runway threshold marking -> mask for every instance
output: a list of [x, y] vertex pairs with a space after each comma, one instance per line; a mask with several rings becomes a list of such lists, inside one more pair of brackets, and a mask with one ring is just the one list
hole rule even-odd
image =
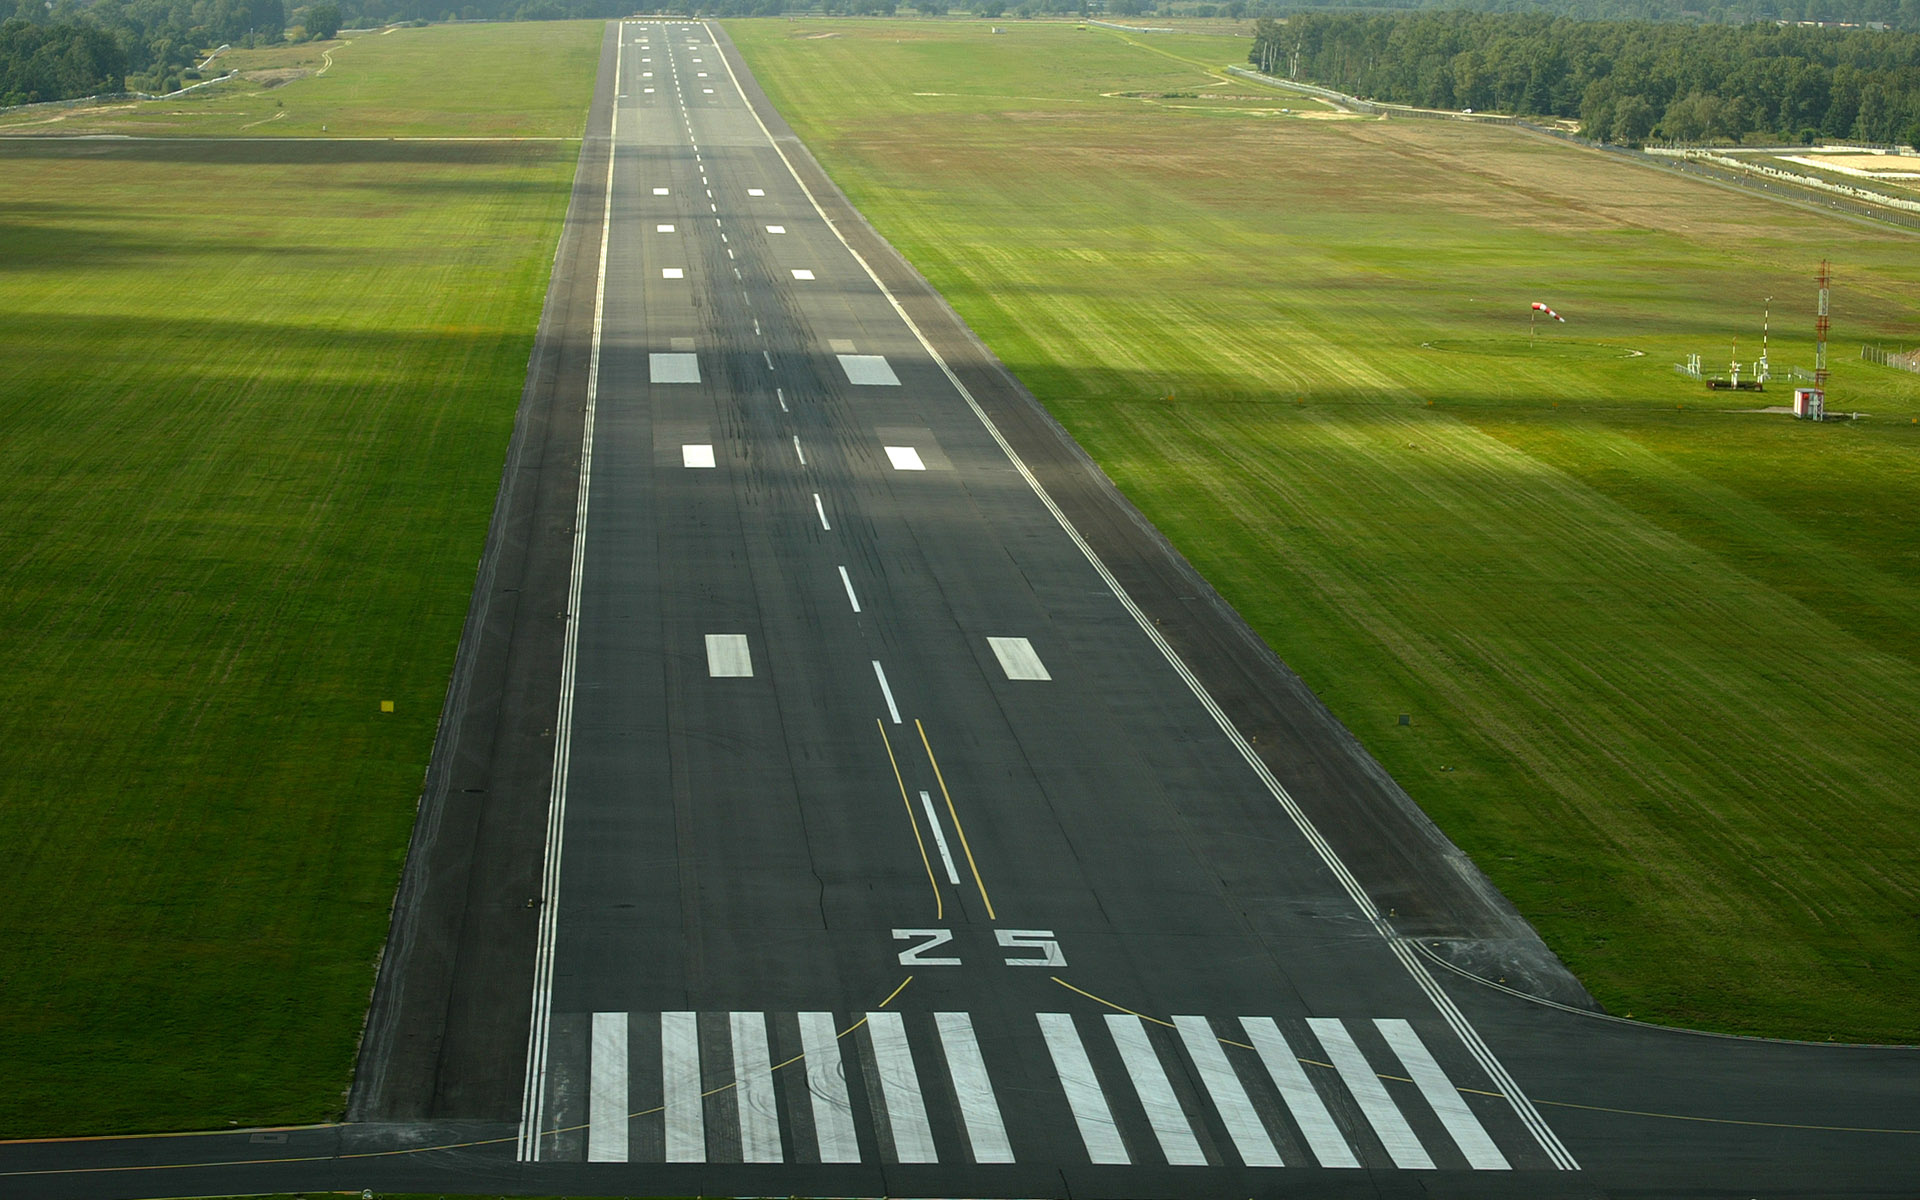
[[1410, 1023], [1402, 1019], [1376, 1018], [1374, 1023], [1394, 1052], [1408, 1069], [1416, 1085], [1474, 1169], [1510, 1169], [1510, 1164], [1481, 1126]]
[[1090, 1160], [1095, 1164], [1130, 1165], [1131, 1160], [1118, 1133], [1118, 1127], [1095, 1075], [1089, 1058], [1068, 1014], [1060, 1013], [1036, 1013], [1047, 1049]]
[[975, 1162], [983, 1164], [1011, 1163], [1015, 1160], [969, 1014], [965, 1012], [941, 1012], [934, 1015], [951, 1082]]
[[868, 1027], [874, 1054], [876, 1075], [887, 1114], [896, 1160], [902, 1163], [930, 1163], [938, 1161], [928, 1116], [902, 1018], [898, 1012], [870, 1012]]
[[1110, 1035], [1133, 1082], [1150, 1125], [1170, 1165], [1206, 1165], [1206, 1160], [1141, 1019], [1125, 1014], [1110, 1013], [1105, 1016]]
[[[898, 298], [832, 220], [751, 102], [745, 107], [816, 213], [866, 274], [1042, 504], [1151, 643], [1174, 670], [1338, 882], [1364, 918], [1382, 927], [1382, 913], [1360, 882], [1198, 678], [1087, 541]], [[1494, 1083], [1556, 1167], [1563, 1170], [1580, 1170], [1576, 1159], [1425, 966], [1389, 936], [1386, 940], [1395, 956]], [[743, 102], [747, 96], [728, 58], [720, 58]]]
[[1332, 1018], [1307, 1018], [1307, 1024], [1328, 1054], [1335, 1068], [1397, 1167], [1431, 1170], [1435, 1165], [1369, 1065], [1342, 1022]]
[[1203, 1016], [1181, 1015], [1174, 1018], [1175, 1026], [1202, 1083], [1243, 1161], [1248, 1165], [1277, 1167], [1285, 1165], [1211, 1027]]
[[589, 1162], [625, 1162], [629, 1156], [628, 1124], [624, 1118], [628, 1093], [628, 1014], [624, 1012], [595, 1012], [591, 1021], [589, 1132], [587, 1155]]
[[922, 722], [916, 717], [916, 728], [944, 799], [951, 819], [990, 920], [998, 918], [989, 896], [952, 797], [931, 746]]

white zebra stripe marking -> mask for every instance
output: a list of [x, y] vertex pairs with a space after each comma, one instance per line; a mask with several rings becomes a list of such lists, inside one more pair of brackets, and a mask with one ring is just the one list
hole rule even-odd
[[1321, 1166], [1332, 1168], [1358, 1168], [1360, 1164], [1272, 1018], [1242, 1017], [1241, 1024], [1307, 1141], [1309, 1147]]
[[765, 1016], [759, 1012], [732, 1012], [730, 1022], [736, 1095], [743, 1162], [752, 1163], [777, 1163], [783, 1161], [778, 1110], [774, 1090]]
[[1206, 1159], [1140, 1018], [1130, 1014], [1107, 1014], [1107, 1025], [1158, 1141], [1170, 1165], [1206, 1165]]
[[1037, 1019], [1063, 1089], [1091, 1161], [1096, 1164], [1128, 1165], [1131, 1161], [1070, 1015], [1063, 1013], [1038, 1013]]
[[1217, 1035], [1204, 1017], [1175, 1015], [1173, 1021], [1183, 1043], [1244, 1162], [1250, 1166], [1280, 1166], [1285, 1165], [1226, 1056]]
[[660, 1015], [661, 1031], [664, 1133], [666, 1161], [671, 1162], [704, 1162], [706, 1157], [704, 1113], [698, 1040], [697, 1015], [692, 1012], [664, 1012]]
[[592, 1015], [591, 1030], [589, 1120], [587, 1159], [591, 1162], [627, 1162], [629, 1150], [628, 1014], [624, 1012], [597, 1012]]
[[882, 1101], [893, 1138], [896, 1161], [902, 1163], [931, 1163], [939, 1161], [901, 1015], [893, 1012], [869, 1012], [868, 1022]]
[[1467, 1106], [1461, 1094], [1448, 1078], [1410, 1024], [1403, 1019], [1375, 1019], [1375, 1024], [1407, 1069], [1408, 1073], [1467, 1158], [1470, 1166], [1477, 1170], [1509, 1170], [1511, 1166]]
[[1015, 1161], [969, 1015], [964, 1012], [942, 1012], [934, 1015], [964, 1123], [976, 1163], [1010, 1163]]
[[825, 1012], [800, 1012], [798, 1016], [808, 1085], [820, 1159], [821, 1163], [856, 1163], [861, 1161], [857, 1135], [847, 1089], [844, 1062], [833, 1015]]
[[1309, 1018], [1307, 1022], [1397, 1166], [1408, 1169], [1433, 1169], [1435, 1165], [1340, 1020], [1329, 1018]]

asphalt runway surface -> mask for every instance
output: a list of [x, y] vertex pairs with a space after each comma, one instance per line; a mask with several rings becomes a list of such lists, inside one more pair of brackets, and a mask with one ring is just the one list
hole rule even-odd
[[345, 1124], [200, 1136], [0, 1145], [0, 1189], [33, 1196], [201, 1195], [317, 1188], [601, 1195], [1282, 1196], [1914, 1195], [1920, 1192], [1920, 1056], [1910, 1049], [1803, 1046], [1663, 1031], [1606, 1018], [1501, 898], [839, 195], [768, 104], [715, 24], [637, 19], [610, 25], [588, 139]]

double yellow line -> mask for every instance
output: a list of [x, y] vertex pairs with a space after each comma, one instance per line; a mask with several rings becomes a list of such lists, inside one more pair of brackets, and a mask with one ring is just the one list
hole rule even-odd
[[[998, 919], [983, 880], [955, 804], [921, 721], [916, 718], [915, 726], [941, 791], [975, 883], [978, 889], [990, 920]], [[907, 790], [884, 722], [876, 717], [876, 725], [882, 738], [915, 838], [936, 902], [936, 919], [944, 919], [944, 901], [918, 822], [918, 818]]]

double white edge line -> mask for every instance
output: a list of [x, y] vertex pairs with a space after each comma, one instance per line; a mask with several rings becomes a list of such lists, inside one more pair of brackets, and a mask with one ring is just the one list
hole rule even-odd
[[608, 158], [590, 354], [560, 688], [555, 730], [555, 753], [549, 807], [522, 1116], [517, 1142], [518, 1161], [538, 1161], [539, 1131], [544, 1125], [545, 1085], [564, 822], [570, 761], [570, 732], [576, 672], [579, 621], [587, 529], [598, 376], [600, 363], [618, 119], [618, 92], [624, 63], [625, 21], [618, 23], [613, 105], [608, 138]]
[[[750, 102], [748, 111], [818, 215], [864, 271], [1097, 574], [1195, 696], [1433, 1004], [1560, 1170], [1578, 1170], [1578, 1163], [1426, 968], [1392, 932], [1357, 879], [1198, 679], [1078, 531], [906, 310], [823, 208]], [[570, 720], [576, 623], [570, 622], [563, 675], [554, 788], [549, 825], [546, 906], [542, 913], [540, 949], [536, 965], [535, 1007], [526, 1099], [520, 1140], [522, 1160], [538, 1156], [536, 1130], [544, 1095], [544, 1039], [551, 996], [554, 897], [559, 865], [559, 815], [565, 800], [566, 731]], [[571, 611], [577, 611], [585, 522], [587, 478], [600, 330], [600, 301], [596, 301], [593, 364], [590, 374], [578, 523], [574, 548]], [[744, 103], [744, 90], [716, 36], [713, 44]], [[603, 226], [600, 287], [603, 299], [607, 233]], [[612, 158], [610, 150], [608, 188], [610, 213]]]

